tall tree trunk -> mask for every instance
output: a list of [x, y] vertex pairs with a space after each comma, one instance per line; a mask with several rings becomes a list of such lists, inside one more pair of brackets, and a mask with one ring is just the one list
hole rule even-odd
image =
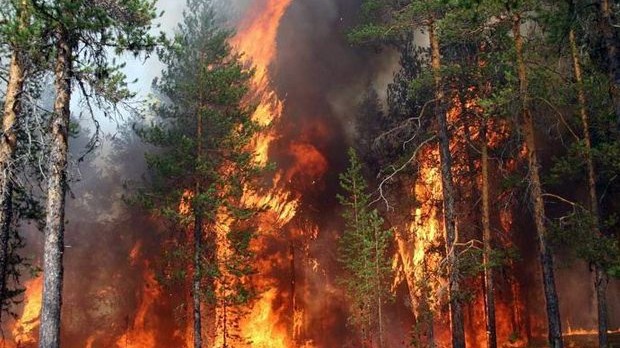
[[[20, 104], [21, 94], [23, 90], [25, 75], [25, 70], [20, 45], [14, 45], [9, 68], [9, 73], [6, 91], [2, 123], [2, 135], [0, 138], [0, 302], [5, 300], [6, 294], [6, 285], [9, 255], [10, 232], [10, 228], [12, 220], [12, 196], [13, 164], [17, 143], [17, 136], [19, 123], [18, 119], [20, 112]], [[26, 26], [27, 14], [24, 1], [22, 1], [20, 11], [20, 27]], [[1, 302], [0, 304], [0, 318], [2, 314]]]
[[6, 273], [8, 268], [9, 250], [10, 228], [12, 217], [12, 192], [13, 168], [12, 168], [17, 142], [17, 132], [19, 112], [20, 96], [19, 96], [23, 89], [24, 77], [24, 69], [16, 48], [12, 55], [9, 71], [9, 80], [7, 86], [2, 124], [2, 136], [0, 140], [0, 240], [0, 301], [5, 300], [6, 280]]
[[445, 99], [443, 90], [441, 72], [441, 59], [439, 42], [434, 22], [431, 18], [428, 25], [429, 37], [431, 49], [431, 67], [434, 75], [436, 104], [435, 109], [435, 116], [438, 122], [442, 185], [444, 225], [446, 244], [446, 254], [448, 266], [450, 314], [452, 337], [452, 347], [457, 348], [465, 348], [465, 337], [463, 321], [462, 306], [459, 299], [459, 288], [458, 259], [455, 248], [456, 238], [456, 225], [455, 202], [452, 173], [452, 157], [450, 151], [450, 140], [448, 130], [447, 117], [444, 108]]
[[192, 294], [193, 304], [193, 312], [194, 344], [194, 348], [202, 348], [201, 308], [200, 288], [201, 280], [201, 271], [202, 239], [203, 227], [202, 216], [200, 213], [196, 213], [194, 223], [194, 256], [193, 265], [194, 269]]
[[43, 290], [39, 348], [58, 348], [60, 344], [60, 331], [63, 277], [64, 227], [67, 159], [68, 155], [68, 131], [70, 119], [71, 80], [72, 60], [72, 50], [69, 34], [64, 28], [59, 28], [57, 34], [55, 76], [55, 83], [56, 97], [54, 105], [54, 113], [51, 125], [51, 136], [49, 162], [50, 162], [47, 195], [45, 235], [43, 263], [44, 281]]
[[[587, 178], [590, 206], [590, 210], [593, 220], [593, 232], [596, 237], [601, 236], [598, 202], [598, 197], [596, 187], [596, 175], [591, 150], [592, 146], [589, 128], [589, 116], [587, 110], [587, 105], [585, 89], [583, 82], [581, 66], [581, 61], [577, 46], [574, 29], [570, 29], [569, 38], [571, 49], [573, 66], [577, 88], [577, 94], [579, 106], [579, 111], [582, 124], [584, 147], [584, 156], [586, 161], [587, 171]], [[594, 284], [597, 297], [598, 321], [598, 328], [599, 348], [608, 348], [608, 336], [606, 287], [607, 283], [606, 275], [600, 264], [595, 263], [595, 280]]]
[[378, 348], [384, 348], [384, 337], [383, 316], [382, 297], [383, 299], [382, 286], [382, 278], [380, 266], [381, 258], [380, 260], [379, 245], [379, 232], [376, 227], [374, 230], [375, 248], [375, 269], [376, 291], [377, 310], [378, 328]]
[[[202, 348], [201, 308], [200, 287], [202, 275], [201, 273], [202, 267], [202, 245], [203, 223], [203, 206], [196, 206], [194, 202], [193, 207], [195, 216], [194, 227], [194, 264], [193, 289], [192, 293], [193, 301], [194, 333], [194, 348]], [[202, 109], [203, 97], [201, 90], [199, 98], [199, 106], [196, 118], [196, 162], [198, 167], [202, 166], [203, 154], [203, 130]], [[201, 194], [201, 187], [200, 178], [197, 178], [195, 185], [195, 198], [199, 198]], [[201, 63], [205, 60], [201, 55]]]
[[481, 163], [482, 206], [483, 247], [484, 279], [485, 307], [487, 348], [497, 348], [496, 320], [494, 292], [494, 285], [493, 270], [490, 266], [491, 242], [490, 211], [489, 186], [489, 175], [487, 133], [486, 119], [481, 129], [482, 146]]
[[608, 72], [610, 80], [610, 92], [618, 127], [620, 127], [620, 43], [620, 39], [618, 34], [618, 30], [614, 25], [613, 20], [614, 20], [610, 2], [609, 0], [599, 0], [598, 3], [600, 19], [600, 24], [608, 59]]
[[513, 31], [517, 62], [518, 75], [520, 84], [520, 95], [522, 103], [522, 127], [524, 134], [528, 157], [530, 194], [531, 203], [533, 207], [534, 220], [538, 237], [540, 258], [541, 263], [548, 324], [548, 339], [551, 348], [562, 348], [563, 344], [559, 306], [554, 277], [553, 256], [547, 241], [547, 233], [545, 223], [545, 211], [539, 169], [539, 161], [536, 148], [534, 122], [529, 107], [528, 82], [527, 73], [523, 53], [523, 39], [521, 33], [521, 18], [518, 14], [513, 17]]

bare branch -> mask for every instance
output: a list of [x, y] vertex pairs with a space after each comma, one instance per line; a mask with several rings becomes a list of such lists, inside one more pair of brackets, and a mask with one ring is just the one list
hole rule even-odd
[[379, 197], [371, 202], [370, 201], [370, 205], [371, 205], [381, 200], [383, 200], [386, 205], [386, 210], [393, 210], [393, 207], [391, 207], [388, 200], [384, 194], [384, 185], [391, 180], [400, 172], [405, 169], [408, 165], [414, 161], [420, 149], [428, 143], [436, 138], [436, 135], [433, 135], [419, 144], [410, 157], [407, 161], [398, 168], [394, 168], [392, 173], [382, 180], [378, 187]]

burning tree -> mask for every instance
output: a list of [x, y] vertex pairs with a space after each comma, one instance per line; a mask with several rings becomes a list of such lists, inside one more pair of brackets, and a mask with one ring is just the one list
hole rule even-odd
[[174, 243], [192, 252], [173, 252], [181, 259], [167, 276], [185, 279], [190, 268], [194, 347], [203, 346], [202, 302], [215, 307], [216, 315], [212, 322], [215, 327], [218, 342], [225, 348], [235, 336], [236, 321], [240, 317], [235, 312], [241, 305], [248, 304], [254, 295], [246, 277], [254, 272], [250, 243], [254, 237], [254, 230], [248, 221], [257, 210], [241, 203], [244, 192], [265, 167], [258, 163], [249, 145], [260, 127], [252, 118], [254, 107], [245, 101], [253, 71], [241, 62], [241, 56], [233, 51], [228, 42], [231, 37], [231, 31], [221, 29], [210, 1], [188, 1], [187, 8], [175, 39], [169, 48], [160, 52], [161, 60], [167, 65], [162, 78], [154, 83], [160, 98], [153, 104], [154, 118], [151, 125], [138, 130], [144, 141], [159, 147], [158, 151], [147, 154], [147, 161], [151, 170], [149, 188], [140, 194], [140, 199], [162, 217], [169, 219], [176, 230], [180, 225], [183, 230], [193, 228], [192, 236], [185, 239], [183, 234], [174, 236]]

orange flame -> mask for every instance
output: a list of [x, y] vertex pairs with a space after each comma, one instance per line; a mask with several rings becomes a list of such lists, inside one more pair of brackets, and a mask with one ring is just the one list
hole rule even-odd
[[19, 320], [15, 325], [12, 331], [13, 337], [18, 346], [26, 344], [31, 344], [37, 342], [36, 331], [39, 325], [39, 316], [41, 311], [41, 307], [43, 283], [43, 277], [39, 277], [28, 281], [25, 285], [26, 290], [24, 296], [24, 306], [22, 314]]
[[143, 276], [144, 280], [144, 285], [141, 294], [142, 297], [137, 311], [129, 329], [116, 341], [116, 347], [121, 348], [149, 348], [156, 347], [156, 328], [150, 326], [148, 318], [149, 311], [161, 295], [161, 291], [158, 283], [152, 270], [150, 270], [147, 262]]

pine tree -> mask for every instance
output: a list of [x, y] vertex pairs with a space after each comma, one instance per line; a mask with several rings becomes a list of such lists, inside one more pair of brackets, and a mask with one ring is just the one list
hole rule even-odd
[[21, 100], [28, 69], [30, 64], [28, 60], [28, 54], [32, 52], [40, 35], [40, 28], [35, 25], [31, 25], [31, 6], [28, 0], [19, 0], [5, 4], [13, 16], [10, 20], [2, 25], [2, 36], [10, 44], [11, 57], [8, 69], [8, 74], [2, 120], [2, 136], [0, 140], [0, 187], [0, 298], [5, 299], [6, 277], [9, 258], [10, 231], [13, 218], [13, 211], [14, 171], [16, 170], [15, 157], [17, 149], [19, 128], [22, 123], [19, 119], [21, 115]]
[[[235, 338], [230, 323], [237, 307], [248, 304], [254, 292], [243, 279], [253, 272], [250, 244], [255, 232], [248, 220], [257, 210], [240, 204], [244, 188], [250, 186], [264, 168], [257, 164], [248, 144], [260, 128], [251, 118], [253, 107], [246, 102], [252, 70], [242, 64], [240, 54], [234, 53], [228, 42], [232, 33], [221, 28], [210, 2], [190, 0], [173, 44], [170, 48], [161, 52], [160, 58], [167, 65], [162, 78], [154, 83], [159, 96], [154, 106], [155, 119], [151, 125], [138, 131], [145, 141], [158, 147], [158, 152], [146, 154], [151, 173], [150, 186], [139, 195], [141, 200], [173, 224], [193, 229], [193, 237], [184, 244], [192, 250], [192, 259], [187, 261], [193, 272], [191, 279], [193, 308], [194, 348], [206, 345], [203, 338], [202, 302], [221, 308], [221, 317], [214, 320], [221, 327], [223, 343]], [[216, 239], [222, 224], [226, 225], [226, 240]], [[216, 255], [216, 248], [230, 248], [226, 256]], [[222, 216], [226, 216], [228, 221], [222, 222]], [[189, 265], [180, 264], [181, 270]], [[179, 211], [179, 204], [185, 207]]]
[[[442, 61], [442, 46], [437, 28], [438, 24], [451, 9], [450, 5], [441, 1], [429, 0], [404, 2], [385, 0], [369, 0], [364, 2], [362, 12], [364, 23], [349, 35], [352, 41], [360, 43], [378, 41], [406, 45], [412, 44], [402, 40], [413, 40], [414, 32], [419, 28], [424, 28], [428, 38], [429, 47], [428, 54], [429, 59], [427, 68], [430, 72], [430, 78], [433, 94], [432, 102], [434, 114], [434, 120], [437, 127], [436, 131], [440, 152], [440, 165], [443, 201], [443, 219], [447, 269], [449, 306], [452, 337], [452, 347], [461, 348], [465, 346], [465, 333], [464, 329], [459, 269], [459, 261], [457, 244], [463, 241], [457, 241], [456, 224], [456, 195], [452, 170], [452, 154], [450, 150], [451, 133], [446, 114], [450, 104], [446, 97], [446, 87], [442, 72], [444, 68]], [[420, 130], [411, 132], [414, 134]]]
[[540, 259], [543, 279], [543, 286], [547, 312], [549, 346], [555, 348], [563, 348], [563, 342], [558, 298], [556, 289], [553, 262], [553, 255], [548, 242], [544, 199], [540, 171], [540, 162], [535, 135], [534, 119], [531, 109], [531, 97], [529, 87], [528, 69], [525, 60], [524, 40], [522, 35], [523, 17], [526, 12], [523, 8], [512, 8], [509, 14], [512, 21], [512, 27], [514, 43], [515, 63], [518, 78], [519, 88], [518, 88], [521, 105], [520, 111], [522, 131], [524, 135], [528, 161], [528, 179], [530, 187], [530, 200], [533, 210], [533, 218], [535, 223], [538, 239]]
[[[616, 132], [609, 133], [609, 129], [613, 129], [616, 103], [613, 88], [611, 94], [602, 93], [603, 85], [609, 82], [602, 76], [609, 75], [608, 66], [593, 64], [588, 55], [581, 54], [583, 46], [591, 56], [596, 51], [587, 40], [588, 36], [598, 37], [599, 33], [588, 32], [588, 24], [594, 17], [587, 6], [578, 1], [570, 0], [549, 9], [548, 14], [548, 25], [555, 29], [548, 38], [549, 43], [558, 47], [567, 46], [569, 49], [559, 50], [570, 62], [571, 70], [565, 74], [574, 80], [569, 94], [577, 101], [564, 101], [559, 98], [559, 102], [575, 108], [577, 112], [566, 116], [569, 121], [569, 126], [579, 130], [575, 132], [566, 154], [557, 159], [552, 171], [552, 182], [560, 183], [579, 178], [579, 182], [584, 182], [587, 190], [587, 200], [583, 205], [574, 203], [570, 215], [560, 218], [559, 226], [562, 244], [590, 264], [594, 273], [594, 287], [597, 305], [599, 347], [609, 347], [608, 332], [607, 287], [610, 270], [618, 263], [620, 256], [618, 245], [606, 230], [610, 230], [609, 217], [604, 214], [604, 201], [599, 193], [599, 188], [607, 179], [604, 174], [607, 170], [608, 162], [599, 148], [602, 144], [617, 146], [618, 141]], [[601, 122], [608, 128], [601, 134]], [[605, 81], [598, 84], [593, 83], [594, 80]], [[610, 183], [604, 185], [609, 187]]]
[[350, 309], [352, 313], [349, 318], [351, 323], [360, 330], [365, 338], [372, 340], [374, 335], [378, 348], [387, 347], [385, 340], [385, 305], [390, 296], [389, 286], [392, 274], [388, 249], [392, 234], [392, 230], [384, 230], [384, 222], [377, 210], [369, 207], [371, 195], [367, 193], [367, 184], [363, 177], [361, 164], [355, 150], [349, 149], [349, 156], [350, 165], [346, 172], [340, 174], [340, 185], [346, 194], [337, 196], [344, 210], [342, 214], [345, 221], [346, 227], [339, 242], [339, 259], [346, 273], [341, 280], [344, 285], [346, 293], [351, 302]]
[[136, 54], [155, 48], [155, 38], [147, 33], [151, 28], [151, 22], [156, 16], [153, 0], [105, 1], [101, 0], [67, 0], [55, 1], [33, 0], [33, 15], [50, 32], [49, 45], [55, 48], [53, 63], [55, 98], [49, 133], [49, 163], [43, 262], [44, 281], [39, 346], [49, 348], [60, 347], [60, 324], [62, 297], [65, 203], [67, 184], [68, 146], [70, 126], [70, 105], [74, 81], [89, 104], [94, 100], [108, 116], [104, 102], [109, 102], [113, 109], [118, 103], [132, 96], [118, 65], [110, 59], [108, 49], [120, 54], [126, 50]]

